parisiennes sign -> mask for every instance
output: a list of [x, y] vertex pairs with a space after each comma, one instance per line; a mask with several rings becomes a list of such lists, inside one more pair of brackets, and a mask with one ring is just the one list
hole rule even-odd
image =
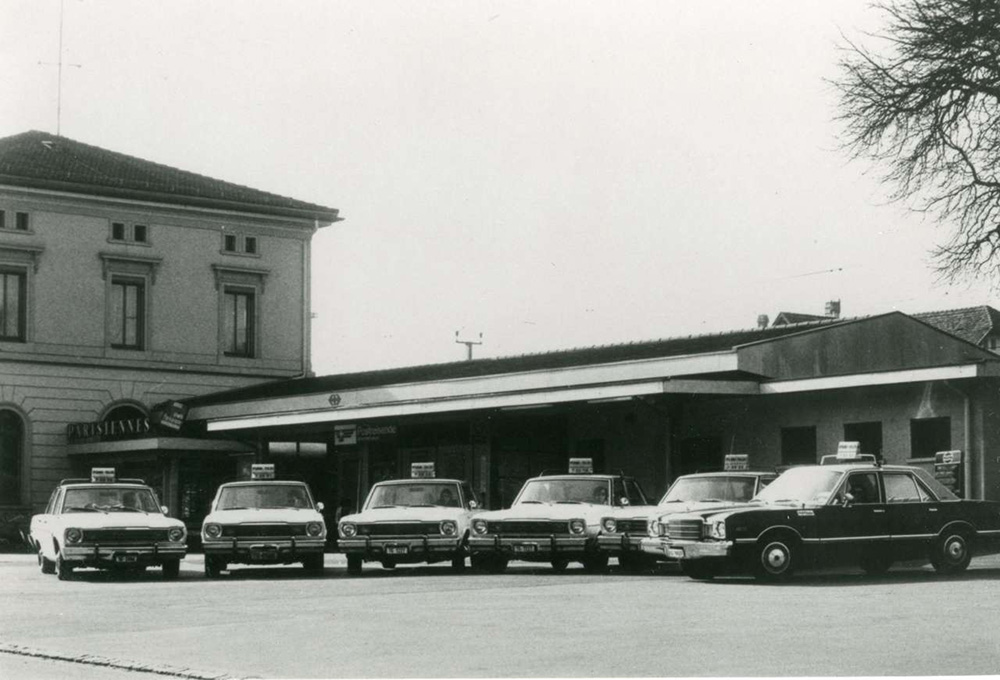
[[103, 421], [67, 424], [66, 434], [68, 442], [77, 442], [89, 440], [104, 441], [130, 438], [147, 434], [152, 430], [149, 417], [140, 417], [121, 420]]

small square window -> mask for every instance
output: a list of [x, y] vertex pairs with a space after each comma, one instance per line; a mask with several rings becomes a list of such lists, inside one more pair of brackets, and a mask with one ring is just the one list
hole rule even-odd
[[29, 230], [29, 213], [25, 212], [16, 212], [16, 229], [19, 230], [25, 231]]
[[226, 234], [224, 237], [224, 250], [228, 252], [236, 252], [237, 248], [237, 242], [236, 235], [232, 234]]
[[125, 224], [121, 222], [112, 222], [112, 240], [121, 241], [125, 240]]
[[140, 224], [135, 224], [133, 234], [133, 240], [138, 243], [145, 243], [147, 240], [147, 226]]
[[2, 210], [0, 210], [0, 229], [2, 229], [6, 228], [6, 221], [5, 217], [6, 211]]
[[249, 254], [257, 254], [257, 237], [247, 236], [245, 239], [245, 252]]

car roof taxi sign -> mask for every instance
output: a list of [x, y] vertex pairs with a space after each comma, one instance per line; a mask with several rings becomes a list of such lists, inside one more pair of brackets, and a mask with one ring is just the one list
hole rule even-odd
[[411, 478], [435, 478], [435, 462], [415, 462], [411, 464]]
[[748, 454], [729, 454], [725, 456], [724, 463], [724, 471], [748, 471], [749, 467]]
[[275, 479], [275, 468], [274, 464], [251, 464], [251, 480], [271, 480]]
[[569, 458], [569, 468], [568, 470], [570, 474], [593, 474], [593, 458]]
[[856, 441], [842, 441], [839, 442], [836, 456], [838, 460], [854, 460], [860, 458], [860, 442]]
[[98, 483], [114, 483], [116, 480], [116, 469], [112, 467], [106, 467], [98, 468], [96, 467], [91, 469], [91, 482]]

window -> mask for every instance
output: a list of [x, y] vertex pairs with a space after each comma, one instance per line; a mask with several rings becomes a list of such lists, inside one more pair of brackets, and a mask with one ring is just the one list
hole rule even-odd
[[4, 210], [0, 210], [0, 229], [2, 229], [6, 228], [6, 211]]
[[880, 502], [880, 497], [876, 473], [872, 472], [867, 472], [863, 473], [853, 473], [849, 475], [846, 484], [846, 491], [852, 495], [854, 504], [872, 504]]
[[910, 420], [911, 448], [911, 458], [932, 458], [937, 452], [951, 450], [951, 417], [937, 417], [936, 418], [914, 419]]
[[255, 318], [255, 293], [251, 290], [227, 288], [224, 294], [224, 351], [227, 356], [245, 357], [249, 358], [254, 356]]
[[860, 452], [864, 454], [871, 454], [875, 456], [878, 461], [882, 458], [882, 426], [881, 422], [863, 422], [859, 423], [848, 423], [844, 425], [844, 441], [856, 441], [860, 443]]
[[259, 240], [257, 236], [246, 235], [236, 232], [227, 231], [223, 233], [222, 251], [227, 254], [257, 256], [259, 253]]
[[257, 254], [257, 241], [256, 237], [248, 236], [245, 239], [245, 247], [244, 249], [247, 254]]
[[29, 231], [29, 213], [25, 212], [17, 212], [15, 219], [15, 229], [22, 231]]
[[135, 224], [133, 227], [133, 240], [138, 243], [145, 243], [147, 240], [147, 226], [142, 224]]
[[8, 341], [23, 342], [27, 339], [25, 333], [26, 305], [26, 276], [24, 272], [4, 270], [0, 269], [0, 341]]
[[144, 244], [148, 243], [148, 226], [144, 224], [131, 224], [123, 222], [111, 222], [111, 241], [139, 243]]
[[928, 502], [930, 497], [916, 482], [913, 477], [905, 473], [887, 473], [883, 474], [883, 480], [888, 503], [923, 502]]
[[112, 222], [112, 240], [121, 241], [125, 241], [125, 224], [120, 222]]
[[22, 502], [21, 486], [23, 450], [24, 446], [24, 423], [16, 411], [6, 410], [0, 410], [0, 505], [15, 505]]
[[145, 286], [143, 281], [116, 277], [112, 279], [111, 302], [111, 344], [112, 348], [140, 350], [144, 349], [145, 303]]
[[226, 234], [224, 237], [224, 250], [227, 252], [237, 252], [237, 239], [236, 235], [232, 234]]
[[816, 426], [807, 426], [805, 427], [790, 427], [781, 429], [781, 457], [783, 465], [814, 464], [817, 462]]

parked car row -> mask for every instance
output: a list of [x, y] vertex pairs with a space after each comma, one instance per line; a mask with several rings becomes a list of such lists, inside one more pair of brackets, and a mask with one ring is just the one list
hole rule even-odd
[[[549, 563], [557, 572], [578, 561], [592, 574], [604, 571], [612, 557], [628, 571], [643, 571], [658, 562], [676, 562], [689, 577], [701, 580], [729, 574], [750, 574], [765, 580], [784, 580], [801, 569], [858, 566], [872, 574], [884, 573], [896, 562], [924, 559], [944, 574], [965, 570], [974, 554], [1000, 553], [1000, 502], [959, 499], [922, 468], [882, 465], [849, 449], [831, 464], [796, 466], [782, 473], [747, 470], [745, 456], [727, 471], [686, 475], [677, 479], [654, 506], [633, 477], [594, 473], [587, 459], [572, 459], [570, 474], [546, 474], [527, 480], [509, 509], [483, 511], [469, 483], [434, 477], [432, 464], [414, 464], [415, 477], [375, 483], [360, 512], [340, 518], [338, 550], [346, 555], [348, 574], [360, 575], [366, 562], [393, 569], [397, 564], [450, 562], [454, 571], [464, 570], [468, 558], [473, 569], [499, 574], [513, 560]], [[31, 537], [42, 571], [68, 580], [76, 567], [137, 569], [160, 565], [166, 578], [176, 577], [186, 550], [186, 528], [158, 505], [153, 491], [139, 480], [113, 480], [113, 471], [97, 469], [91, 480], [64, 480], [54, 492], [45, 512], [32, 518]], [[216, 578], [232, 564], [301, 564], [308, 572], [321, 573], [328, 529], [306, 483], [275, 480], [273, 466], [254, 466], [253, 480], [222, 484], [201, 527], [206, 577]]]

